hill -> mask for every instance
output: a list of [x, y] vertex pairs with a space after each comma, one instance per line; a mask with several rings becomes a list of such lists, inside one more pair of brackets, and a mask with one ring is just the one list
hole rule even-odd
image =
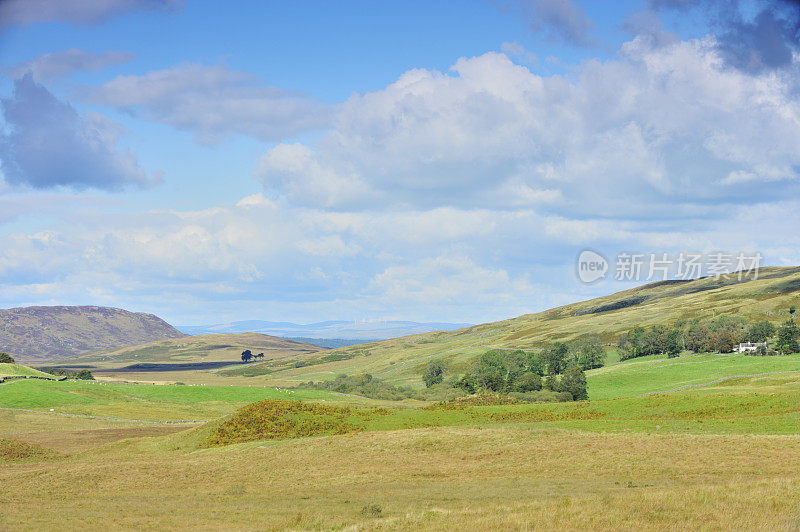
[[607, 344], [615, 343], [619, 335], [638, 325], [670, 324], [680, 319], [705, 318], [724, 315], [737, 315], [753, 320], [768, 320], [778, 323], [786, 320], [790, 306], [800, 307], [800, 267], [782, 268], [762, 268], [758, 279], [706, 278], [689, 281], [666, 281], [649, 284], [603, 297], [502, 321], [469, 327], [449, 332], [438, 332], [410, 336], [338, 349], [325, 354], [329, 360], [340, 359], [302, 368], [290, 368], [270, 374], [273, 384], [285, 384], [332, 379], [339, 374], [369, 373], [395, 384], [421, 386], [420, 376], [427, 363], [434, 358], [444, 360], [453, 373], [464, 372], [473, 360], [488, 348], [539, 348], [553, 341], [569, 341], [586, 334], [598, 334]]
[[151, 314], [129, 312], [121, 309], [92, 306], [36, 306], [0, 310], [0, 349], [14, 354], [18, 360], [33, 363], [41, 363], [102, 349], [115, 349], [165, 339], [181, 338], [183, 334], [160, 318]]
[[[123, 378], [127, 380], [179, 380], [185, 382], [214, 382], [216, 370], [234, 365], [241, 366], [242, 371], [260, 367], [264, 364], [278, 365], [293, 364], [297, 360], [307, 358], [325, 349], [314, 345], [257, 333], [215, 334], [190, 336], [153, 342], [114, 350], [96, 352], [64, 360], [60, 363], [58, 367], [75, 369], [86, 368], [100, 376]], [[256, 363], [242, 364], [240, 356], [244, 350], [250, 350], [254, 356], [263, 353], [264, 357]]]

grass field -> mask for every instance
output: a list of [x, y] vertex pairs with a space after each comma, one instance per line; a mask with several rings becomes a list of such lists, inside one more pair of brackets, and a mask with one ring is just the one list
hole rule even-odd
[[[21, 381], [0, 385], [0, 449], [0, 476], [0, 528], [158, 528], [316, 529], [321, 528], [444, 529], [527, 528], [752, 528], [791, 529], [799, 527], [800, 467], [795, 459], [800, 451], [800, 372], [736, 378], [666, 394], [642, 394], [728, 376], [795, 370], [800, 357], [743, 357], [695, 355], [671, 359], [640, 359], [613, 364], [589, 374], [590, 402], [575, 403], [469, 406], [382, 402], [324, 392], [236, 386], [156, 386], [81, 382]], [[260, 400], [299, 400], [337, 407], [285, 412], [288, 418], [308, 420], [320, 436], [298, 438], [280, 419], [262, 426], [278, 435], [230, 445], [209, 445], [210, 437], [226, 423], [234, 427], [241, 406]], [[173, 425], [141, 422], [209, 418], [216, 420], [207, 424]], [[348, 424], [342, 435], [339, 424], [313, 424], [332, 417]], [[87, 415], [65, 418], [61, 413]]]

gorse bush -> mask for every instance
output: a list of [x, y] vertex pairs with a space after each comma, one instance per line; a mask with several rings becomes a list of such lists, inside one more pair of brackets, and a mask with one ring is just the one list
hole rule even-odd
[[355, 410], [348, 408], [285, 400], [265, 400], [247, 406], [239, 410], [212, 433], [208, 440], [208, 446], [215, 446], [269, 439], [288, 439], [300, 437], [331, 434], [342, 434], [363, 429], [353, 422], [357, 420]]

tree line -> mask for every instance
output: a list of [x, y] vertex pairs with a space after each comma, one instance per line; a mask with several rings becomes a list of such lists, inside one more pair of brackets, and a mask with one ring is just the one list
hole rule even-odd
[[618, 344], [621, 360], [652, 355], [665, 355], [670, 358], [679, 356], [682, 351], [732, 353], [741, 343], [767, 343], [769, 346], [762, 346], [753, 354], [764, 355], [797, 353], [800, 349], [798, 342], [800, 331], [791, 316], [795, 313], [790, 312], [790, 318], [778, 327], [771, 322], [765, 320], [754, 322], [735, 316], [723, 316], [717, 319], [703, 320], [699, 318], [692, 320], [681, 320], [671, 326], [663, 325], [655, 325], [648, 328], [636, 327], [630, 331], [621, 335]]

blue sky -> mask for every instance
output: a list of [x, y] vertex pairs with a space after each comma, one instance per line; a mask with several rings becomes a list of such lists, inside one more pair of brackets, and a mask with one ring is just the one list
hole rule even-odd
[[160, 0], [5, 0], [0, 13], [0, 307], [40, 304], [98, 304], [156, 313], [177, 324], [196, 324], [245, 319], [308, 322], [335, 319], [406, 319], [422, 321], [480, 322], [505, 318], [615, 291], [637, 283], [606, 280], [588, 285], [577, 280], [575, 262], [582, 249], [594, 249], [612, 260], [620, 253], [762, 253], [766, 265], [800, 264], [797, 186], [800, 173], [799, 32], [797, 1], [667, 0], [600, 2], [569, 0], [483, 0], [455, 2], [235, 2]]

